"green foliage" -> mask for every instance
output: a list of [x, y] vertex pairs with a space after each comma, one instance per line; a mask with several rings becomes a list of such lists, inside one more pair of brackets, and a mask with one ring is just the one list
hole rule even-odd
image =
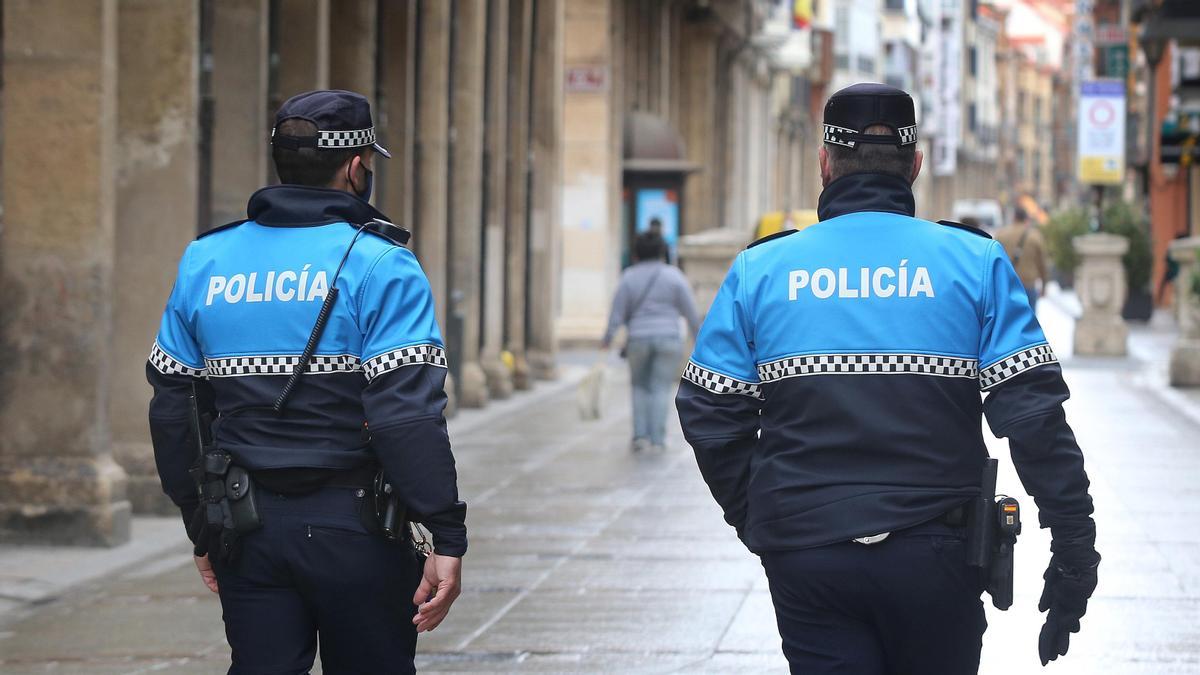
[[1153, 262], [1153, 255], [1148, 234], [1148, 214], [1123, 201], [1116, 201], [1107, 205], [1103, 211], [1101, 221], [1101, 231], [1125, 237], [1129, 242], [1129, 248], [1123, 259], [1128, 285], [1131, 290], [1143, 290], [1148, 288]]
[[1080, 208], [1072, 208], [1053, 214], [1042, 227], [1043, 234], [1049, 254], [1056, 268], [1067, 274], [1072, 274], [1080, 262], [1071, 241], [1076, 237], [1087, 233], [1089, 220], [1086, 209]]
[[[1152, 248], [1147, 234], [1148, 220], [1146, 213], [1123, 201], [1114, 201], [1107, 204], [1103, 211], [1101, 219], [1101, 231], [1125, 237], [1129, 242], [1129, 249], [1123, 258], [1129, 289], [1144, 289], [1148, 287], [1152, 268]], [[1089, 212], [1087, 208], [1078, 207], [1055, 213], [1042, 228], [1050, 255], [1056, 267], [1065, 273], [1073, 273], [1080, 262], [1071, 241], [1076, 237], [1089, 232]]]

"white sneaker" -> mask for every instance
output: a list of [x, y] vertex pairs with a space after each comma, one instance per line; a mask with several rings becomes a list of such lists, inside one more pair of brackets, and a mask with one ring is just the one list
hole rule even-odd
[[651, 447], [648, 439], [636, 438], [631, 442], [631, 452], [638, 453], [644, 451]]
[[666, 446], [663, 444], [653, 444], [650, 449], [654, 452], [662, 453], [666, 452]]

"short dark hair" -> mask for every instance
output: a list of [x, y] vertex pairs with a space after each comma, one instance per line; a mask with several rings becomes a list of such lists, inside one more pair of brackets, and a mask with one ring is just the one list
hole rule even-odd
[[642, 261], [662, 259], [665, 253], [666, 245], [662, 236], [654, 232], [647, 231], [639, 234], [635, 240], [634, 246], [634, 250], [637, 260]]
[[1016, 207], [1014, 211], [1014, 221], [1018, 223], [1026, 222], [1029, 218], [1028, 214], [1024, 208], [1020, 207]]
[[[272, 144], [272, 157], [281, 182], [314, 187], [325, 187], [332, 183], [339, 168], [354, 156], [361, 154], [371, 146], [366, 146], [344, 149], [321, 149], [310, 147], [291, 149]], [[282, 121], [274, 132], [278, 135], [301, 137], [317, 137], [317, 126], [310, 121], [298, 118], [293, 118]]]
[[[916, 145], [912, 144], [901, 146], [878, 144], [858, 143], [854, 149], [834, 144], [826, 144], [829, 160], [829, 169], [833, 180], [854, 173], [878, 173], [895, 176], [908, 181], [912, 178], [912, 169], [915, 159]], [[884, 135], [896, 133], [887, 125], [872, 125], [862, 132], [868, 135]]]

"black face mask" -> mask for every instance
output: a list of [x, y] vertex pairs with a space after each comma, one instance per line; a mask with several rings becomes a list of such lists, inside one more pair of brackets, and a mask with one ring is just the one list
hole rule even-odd
[[366, 186], [361, 192], [355, 187], [353, 181], [349, 180], [349, 170], [348, 173], [348, 181], [350, 184], [356, 195], [365, 201], [369, 201], [373, 191], [373, 171], [363, 166], [366, 176]]

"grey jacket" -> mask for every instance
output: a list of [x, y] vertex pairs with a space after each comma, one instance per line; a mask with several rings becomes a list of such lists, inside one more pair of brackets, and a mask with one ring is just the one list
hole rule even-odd
[[[605, 344], [610, 343], [618, 328], [626, 324], [629, 338], [680, 337], [679, 317], [685, 317], [692, 337], [698, 332], [699, 319], [689, 283], [683, 273], [676, 267], [660, 261], [644, 261], [631, 266], [624, 271], [618, 286], [604, 339]], [[639, 306], [633, 307], [644, 294], [644, 298]]]

